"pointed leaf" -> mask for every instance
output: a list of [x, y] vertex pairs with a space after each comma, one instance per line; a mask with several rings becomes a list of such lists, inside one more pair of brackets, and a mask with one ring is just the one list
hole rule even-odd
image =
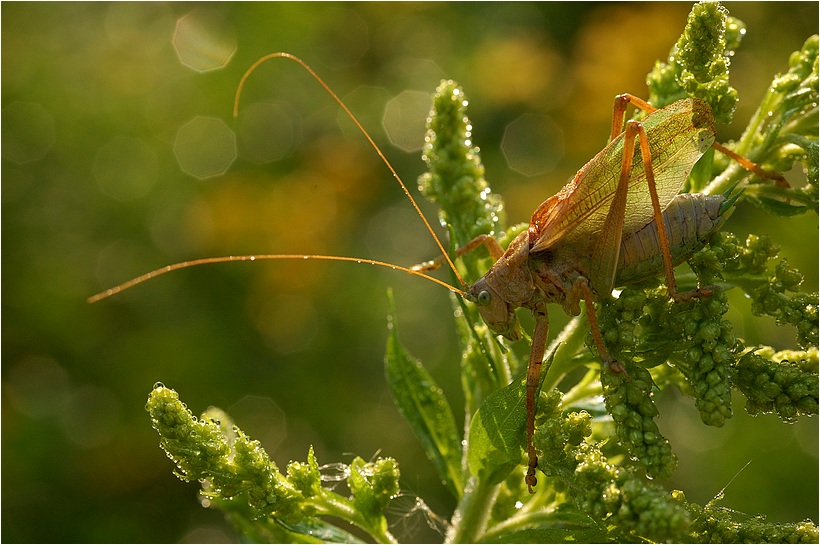
[[496, 540], [489, 541], [489, 543], [606, 543], [608, 537], [605, 531], [599, 527], [579, 528], [534, 528], [515, 531], [501, 536]]
[[460, 440], [454, 416], [443, 392], [423, 365], [409, 355], [398, 339], [395, 315], [390, 298], [391, 325], [387, 342], [385, 366], [386, 377], [397, 408], [410, 425], [439, 474], [445, 485], [456, 498], [460, 498], [463, 490], [461, 463], [462, 454]]
[[563, 543], [567, 542], [584, 543], [604, 543], [611, 540], [605, 529], [587, 514], [565, 506], [550, 510], [544, 510], [534, 513], [512, 531], [485, 536], [486, 542], [491, 543]]
[[293, 533], [287, 537], [295, 542], [314, 543], [362, 543], [361, 539], [341, 528], [332, 524], [317, 518], [307, 518], [295, 524], [289, 524], [280, 520], [275, 521], [280, 525], [287, 530]]
[[500, 483], [522, 460], [526, 436], [526, 408], [525, 404], [526, 392], [525, 379], [523, 375], [507, 386], [491, 394], [482, 404], [472, 420], [469, 433], [468, 462], [471, 474], [492, 484]]

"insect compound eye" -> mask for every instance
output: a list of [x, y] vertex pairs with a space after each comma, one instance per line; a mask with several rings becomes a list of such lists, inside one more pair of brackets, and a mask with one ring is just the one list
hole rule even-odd
[[482, 290], [478, 295], [477, 299], [477, 303], [482, 306], [489, 305], [491, 300], [491, 296], [490, 292], [486, 290]]

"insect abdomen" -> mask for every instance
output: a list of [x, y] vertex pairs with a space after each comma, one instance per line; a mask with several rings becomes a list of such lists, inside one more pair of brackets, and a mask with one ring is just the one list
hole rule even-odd
[[[731, 212], [736, 196], [693, 194], [680, 194], [674, 198], [663, 212], [664, 221], [669, 240], [670, 251], [673, 263], [678, 264], [688, 259], [698, 250], [704, 246], [710, 235], [719, 229]], [[651, 222], [633, 234], [625, 234], [621, 245], [615, 285], [621, 286], [638, 282], [661, 274], [664, 268], [659, 236], [656, 221]]]

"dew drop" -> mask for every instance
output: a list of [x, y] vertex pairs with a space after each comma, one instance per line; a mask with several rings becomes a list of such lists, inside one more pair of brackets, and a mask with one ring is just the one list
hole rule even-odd
[[164, 389], [165, 387], [165, 385], [161, 382], [157, 382], [153, 385], [153, 389], [155, 390], [160, 389]]

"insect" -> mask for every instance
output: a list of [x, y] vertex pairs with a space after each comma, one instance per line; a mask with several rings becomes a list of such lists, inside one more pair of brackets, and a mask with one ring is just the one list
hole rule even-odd
[[[513, 240], [505, 251], [490, 236], [480, 236], [466, 246], [486, 245], [495, 262], [489, 271], [469, 288], [469, 299], [475, 302], [484, 321], [493, 332], [512, 341], [521, 340], [520, 327], [514, 309], [521, 307], [530, 309], [535, 321], [526, 380], [526, 426], [528, 467], [525, 480], [531, 492], [536, 483], [537, 455], [531, 441], [534, 432], [536, 395], [549, 332], [547, 303], [559, 303], [569, 315], [580, 315], [580, 300], [584, 302], [595, 346], [604, 365], [620, 365], [608, 355], [592, 304], [619, 285], [640, 280], [642, 276], [619, 278], [619, 272], [660, 253], [670, 297], [681, 298], [707, 295], [707, 291], [678, 294], [672, 266], [690, 256], [678, 252], [673, 261], [672, 250], [697, 245], [696, 240], [708, 232], [670, 230], [674, 213], [682, 206], [695, 206], [696, 196], [676, 196], [695, 163], [714, 142], [715, 134], [710, 107], [698, 99], [682, 99], [660, 110], [631, 95], [616, 96], [610, 143], [583, 167], [561, 191], [541, 204], [532, 215], [528, 229]], [[629, 120], [623, 130], [627, 103], [632, 103], [651, 113], [641, 122]], [[690, 210], [698, 215], [705, 215], [706, 197], [701, 195], [701, 202]], [[660, 272], [657, 268], [638, 266], [644, 276], [652, 276]], [[438, 260], [421, 266], [417, 270], [428, 270], [441, 266]]]
[[[708, 295], [708, 290], [680, 294], [676, 288], [673, 266], [689, 257], [722, 219], [722, 213], [735, 201], [727, 196], [677, 195], [696, 161], [712, 146], [736, 159], [741, 165], [763, 177], [772, 177], [754, 164], [716, 144], [711, 109], [705, 102], [692, 98], [680, 100], [660, 110], [631, 95], [619, 95], [615, 100], [610, 143], [581, 169], [561, 191], [538, 206], [532, 216], [528, 229], [515, 238], [505, 251], [491, 235], [481, 235], [456, 251], [456, 257], [484, 245], [495, 262], [485, 275], [470, 286], [463, 280], [453, 261], [396, 171], [358, 120], [332, 90], [304, 61], [287, 53], [275, 53], [258, 59], [247, 71], [238, 85], [234, 111], [237, 116], [240, 93], [249, 75], [262, 63], [273, 58], [287, 58], [297, 63], [310, 73], [354, 122], [394, 176], [442, 252], [440, 258], [409, 268], [369, 259], [326, 255], [276, 254], [212, 257], [177, 263], [153, 271], [88, 298], [89, 303], [98, 301], [155, 277], [177, 269], [211, 263], [283, 259], [326, 260], [366, 263], [399, 270], [436, 282], [476, 305], [482, 318], [493, 333], [515, 342], [522, 337], [515, 311], [519, 306], [531, 311], [535, 320], [526, 380], [526, 436], [528, 467], [525, 479], [531, 493], [536, 483], [537, 455], [532, 445], [539, 378], [549, 332], [547, 303], [559, 303], [569, 315], [580, 315], [580, 301], [584, 301], [594, 343], [604, 365], [619, 366], [605, 348], [593, 304], [618, 285], [631, 283], [663, 271], [670, 296], [678, 299]], [[460, 286], [453, 286], [426, 273], [445, 264], [453, 271]], [[625, 119], [629, 103], [649, 113], [641, 122]], [[681, 229], [681, 217], [695, 216], [697, 229]]]

